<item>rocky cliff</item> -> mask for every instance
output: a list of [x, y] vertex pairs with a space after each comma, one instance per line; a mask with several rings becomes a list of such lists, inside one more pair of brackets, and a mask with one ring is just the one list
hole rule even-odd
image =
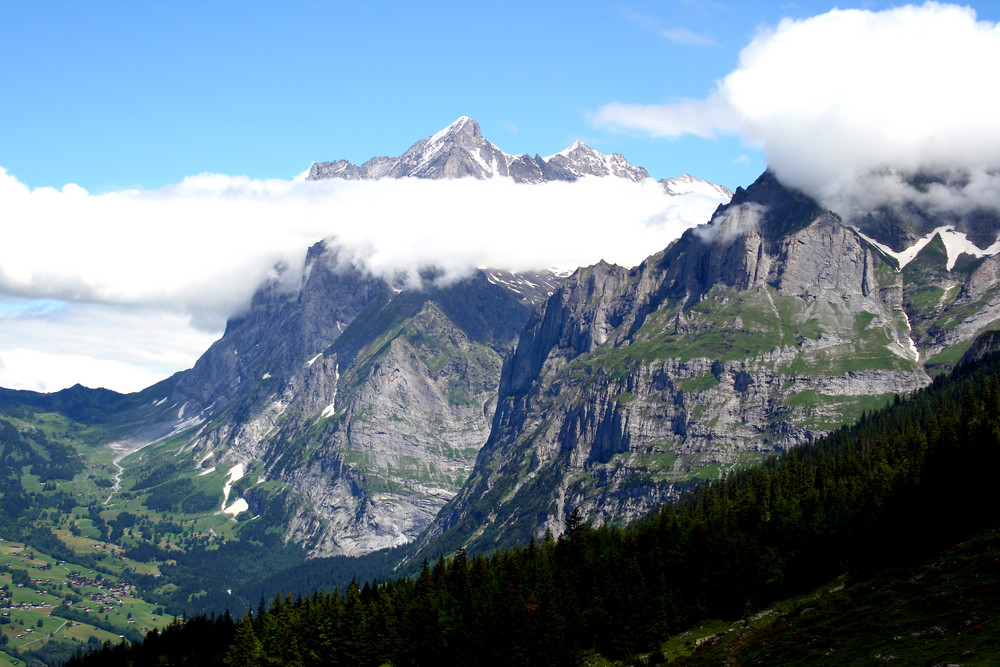
[[[144, 480], [187, 476], [192, 484], [207, 484], [225, 471], [222, 510], [240, 521], [260, 521], [316, 555], [359, 554], [412, 541], [463, 484], [491, 427], [502, 367], [530, 313], [556, 289], [560, 279], [550, 272], [478, 271], [454, 284], [442, 284], [432, 266], [425, 271], [419, 289], [391, 283], [354, 266], [331, 241], [310, 248], [303, 267], [277, 267], [268, 283], [258, 289], [246, 313], [229, 321], [225, 333], [191, 369], [145, 391], [143, 410], [132, 409], [126, 419], [138, 424], [120, 451], [160, 438], [161, 445], [124, 460], [127, 474]], [[518, 182], [571, 181], [588, 175], [644, 181], [650, 176], [620, 155], [605, 156], [580, 142], [548, 158], [508, 155], [484, 138], [476, 121], [463, 117], [432, 136], [418, 142], [398, 158], [378, 157], [359, 166], [343, 161], [314, 164], [308, 178], [511, 178]], [[698, 192], [726, 199], [729, 191], [689, 176], [662, 182], [670, 194]], [[158, 485], [149, 485], [148, 499], [155, 499]]]
[[236, 470], [225, 502], [247, 503], [227, 511], [263, 516], [262, 521], [277, 524], [286, 538], [306, 546], [313, 555], [358, 554], [411, 541], [464, 482], [488, 433], [495, 404], [500, 370], [531, 310], [554, 290], [560, 279], [549, 272], [514, 273], [498, 270], [477, 270], [464, 280], [440, 285], [431, 270], [420, 287], [401, 289], [348, 263], [333, 244], [321, 243], [310, 249], [302, 272], [280, 271], [256, 293], [246, 314], [230, 322], [225, 333], [190, 370], [175, 376], [152, 401], [175, 434], [172, 445], [142, 453], [137, 465], [152, 469], [169, 457], [172, 468], [193, 476], [215, 469]]
[[[445, 285], [428, 269], [419, 288], [405, 288], [358, 269], [328, 243], [311, 248], [301, 272], [280, 268], [194, 368], [143, 392], [142, 418], [173, 434], [166, 444], [127, 461], [148, 481], [158, 470], [200, 478], [212, 470], [228, 470], [222, 509], [251, 527], [256, 520], [317, 555], [356, 555], [418, 539], [412, 554], [433, 556], [462, 546], [483, 550], [562, 530], [573, 507], [596, 522], [626, 522], [697, 483], [819, 436], [956, 365], [978, 334], [1000, 321], [1000, 266], [988, 215], [946, 220], [914, 205], [844, 220], [765, 173], [751, 187], [738, 189], [710, 220], [632, 269], [602, 263], [578, 270], [564, 281], [547, 272], [476, 271], [461, 281]], [[550, 158], [509, 157], [483, 138], [476, 122], [463, 118], [396, 158], [376, 158], [359, 167], [344, 162], [315, 164], [310, 178], [487, 178], [506, 176], [526, 183], [594, 175], [644, 180], [647, 173], [579, 143]], [[726, 193], [692, 176], [661, 182], [668, 192]], [[889, 221], [910, 220], [897, 230]]]
[[690, 230], [664, 251], [632, 269], [601, 264], [576, 271], [528, 322], [511, 359], [504, 366], [492, 431], [467, 482], [420, 539], [421, 555], [463, 547], [485, 549], [561, 531], [573, 507], [595, 522], [630, 520], [694, 483], [813, 438], [929, 381], [925, 361], [960, 354], [995, 317], [994, 304], [999, 297], [994, 258], [952, 264], [931, 246], [906, 268], [874, 241], [804, 195], [786, 188], [767, 172], [718, 211], [709, 224]]

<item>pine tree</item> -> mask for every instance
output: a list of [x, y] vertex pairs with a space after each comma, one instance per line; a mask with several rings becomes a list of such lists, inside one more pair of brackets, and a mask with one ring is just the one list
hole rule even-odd
[[231, 667], [259, 667], [263, 652], [261, 641], [256, 636], [250, 616], [246, 614], [237, 624], [234, 640], [226, 654], [224, 663]]

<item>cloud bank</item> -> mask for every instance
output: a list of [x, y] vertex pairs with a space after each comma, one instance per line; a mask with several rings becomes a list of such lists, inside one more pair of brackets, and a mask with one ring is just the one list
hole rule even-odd
[[[701, 100], [681, 100], [665, 105], [607, 104], [593, 118], [598, 125], [642, 130], [655, 136], [676, 137], [687, 134], [710, 138], [720, 134], [737, 134], [766, 152], [770, 167], [785, 184], [800, 188], [833, 208], [860, 195], [855, 188], [860, 175], [875, 172], [950, 172], [956, 170], [987, 176], [1000, 167], [1000, 116], [997, 112], [996, 64], [1000, 62], [1000, 25], [978, 20], [973, 9], [931, 2], [882, 11], [838, 10], [803, 20], [783, 20], [775, 28], [759, 33], [740, 54], [739, 67], [718, 82], [712, 94]], [[895, 178], [895, 190], [897, 194], [904, 181]], [[997, 192], [995, 178], [989, 188]]]
[[4, 241], [0, 247], [0, 386], [53, 390], [75, 382], [132, 391], [189, 365], [223, 329], [226, 318], [240, 311], [276, 264], [301, 267], [307, 247], [331, 236], [357, 264], [389, 278], [404, 272], [415, 276], [419, 268], [433, 263], [453, 279], [480, 265], [517, 269], [559, 267], [568, 269], [604, 260], [632, 266], [663, 247], [689, 227], [707, 221], [722, 199], [701, 195], [668, 196], [654, 181], [637, 184], [614, 178], [586, 178], [574, 183], [516, 184], [506, 179], [344, 181], [264, 180], [209, 174], [186, 178], [182, 183], [154, 190], [132, 190], [93, 195], [77, 186], [31, 189], [0, 168], [0, 196], [5, 212]]
[[81, 304], [4, 298], [0, 303], [0, 386], [41, 391], [53, 391], [79, 383], [91, 386], [105, 386], [122, 391], [144, 388], [191, 364], [218, 336], [218, 332], [195, 326], [190, 315], [151, 308], [141, 308], [104, 304]]

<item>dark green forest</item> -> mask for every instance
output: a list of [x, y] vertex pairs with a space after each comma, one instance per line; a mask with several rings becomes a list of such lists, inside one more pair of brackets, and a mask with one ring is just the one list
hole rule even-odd
[[815, 442], [775, 455], [763, 463], [702, 486], [630, 526], [591, 526], [574, 512], [564, 535], [489, 554], [456, 553], [424, 564], [418, 575], [381, 583], [372, 581], [297, 598], [279, 594], [238, 620], [228, 615], [192, 618], [148, 635], [142, 643], [107, 645], [93, 654], [76, 656], [68, 665], [139, 665], [160, 663], [196, 665], [422, 665], [426, 664], [531, 665], [577, 665], [589, 653], [621, 660], [644, 653], [655, 663], [661, 640], [707, 618], [742, 619], [778, 600], [808, 590], [845, 574], [850, 581], [875, 575], [883, 568], [915, 564], [970, 534], [997, 523], [994, 478], [1000, 462], [1000, 357], [994, 356], [935, 380], [933, 384]]

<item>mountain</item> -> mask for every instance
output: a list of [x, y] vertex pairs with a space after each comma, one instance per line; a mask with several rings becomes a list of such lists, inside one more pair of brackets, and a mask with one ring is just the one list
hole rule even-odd
[[478, 122], [464, 116], [439, 132], [414, 144], [400, 158], [376, 157], [359, 166], [344, 160], [316, 163], [309, 169], [308, 180], [339, 178], [354, 180], [409, 177], [434, 179], [472, 177], [480, 179], [508, 177], [519, 183], [537, 183], [553, 181], [573, 181], [585, 176], [614, 176], [640, 183], [650, 177], [645, 169], [631, 165], [621, 154], [604, 155], [579, 141], [560, 153], [547, 157], [522, 155], [516, 156], [505, 153], [483, 137]]
[[687, 174], [683, 174], [682, 176], [659, 180], [666, 193], [672, 195], [701, 194], [712, 197], [721, 196], [728, 200], [731, 199], [734, 193], [727, 188]]
[[597, 523], [630, 521], [696, 484], [818, 437], [893, 398], [928, 384], [931, 372], [956, 363], [978, 333], [995, 325], [1000, 295], [994, 257], [952, 264], [941, 247], [929, 244], [904, 268], [876, 243], [803, 194], [785, 187], [769, 172], [744, 191], [741, 187], [706, 225], [689, 230], [669, 247], [631, 270], [603, 263], [578, 270], [531, 316], [502, 374], [492, 431], [467, 482], [420, 538], [418, 556], [466, 548], [479, 551], [563, 531], [572, 510]]
[[457, 282], [443, 284], [430, 268], [417, 287], [396, 285], [356, 267], [342, 257], [337, 245], [323, 242], [311, 247], [300, 274], [285, 267], [255, 293], [247, 313], [230, 321], [223, 336], [188, 370], [145, 392], [158, 413], [158, 427], [147, 426], [141, 434], [171, 434], [167, 445], [135, 454], [147, 503], [158, 504], [158, 484], [144, 484], [142, 479], [194, 477], [228, 469], [222, 508], [240, 519], [254, 517], [280, 529], [285, 539], [306, 546], [313, 555], [358, 554], [407, 543], [419, 534], [464, 481], [489, 430], [501, 366], [531, 310], [554, 290], [560, 279], [554, 273], [480, 270]]
[[[394, 283], [352, 265], [332, 241], [311, 247], [303, 267], [280, 267], [194, 367], [134, 396], [94, 399], [104, 412], [79, 397], [45, 399], [115, 425], [119, 491], [141, 507], [182, 507], [176, 484], [205, 489], [249, 536], [259, 525], [314, 556], [359, 555], [412, 543], [427, 555], [464, 546], [481, 550], [562, 531], [572, 508], [598, 522], [627, 522], [698, 483], [808, 441], [930, 381], [931, 373], [956, 365], [976, 334], [1000, 318], [999, 260], [974, 246], [954, 256], [954, 237], [944, 233], [898, 253], [766, 173], [717, 211], [712, 220], [631, 269], [600, 263], [563, 278], [550, 273], [482, 270], [447, 285], [428, 267], [417, 287]], [[461, 121], [415, 146], [484, 145], [474, 121]], [[689, 176], [663, 183], [679, 192], [710, 191], [714, 186]]]
[[[601, 262], [563, 277], [547, 271], [473, 270], [455, 281], [426, 266], [415, 283], [367, 272], [331, 239], [310, 247], [302, 266], [280, 266], [194, 367], [133, 395], [74, 387], [51, 395], [0, 390], [0, 428], [8, 469], [1, 489], [0, 522], [18, 539], [58, 561], [66, 548], [87, 567], [129, 578], [147, 602], [177, 613], [245, 607], [288, 581], [346, 584], [361, 571], [383, 579], [399, 565], [407, 572], [442, 554], [466, 555], [537, 540], [551, 551], [546, 535], [575, 534], [587, 520], [595, 526], [627, 524], [710, 480], [740, 478], [754, 464], [790, 450], [805, 451], [822, 436], [926, 385], [945, 371], [977, 364], [997, 347], [996, 336], [976, 337], [1000, 324], [1000, 219], [984, 208], [952, 213], [910, 202], [843, 219], [767, 172], [714, 213], [712, 219], [630, 269]], [[358, 167], [345, 162], [314, 165], [311, 177], [509, 178], [530, 183], [598, 175], [644, 180], [647, 173], [579, 143], [550, 158], [509, 157], [483, 138], [477, 124], [465, 117], [396, 158], [377, 158]], [[721, 187], [687, 175], [659, 182], [668, 194], [729, 195]], [[968, 460], [934, 462], [957, 480]], [[866, 482], [877, 492], [885, 478], [873, 474]], [[711, 579], [711, 568], [690, 580]]]
[[[0, 391], [0, 402], [13, 417], [32, 415], [23, 428], [44, 428], [46, 412], [57, 413], [89, 438], [108, 445], [92, 491], [110, 518], [125, 510], [155, 524], [157, 515], [176, 529], [175, 539], [189, 539], [183, 522], [198, 522], [188, 558], [179, 555], [170, 576], [177, 580], [184, 568], [205, 566], [199, 550], [230, 539], [236, 564], [256, 557], [251, 549], [270, 549], [276, 539], [290, 549], [274, 558], [294, 561], [301, 546], [309, 556], [359, 555], [412, 542], [463, 484], [489, 432], [502, 368], [531, 312], [554, 292], [563, 278], [549, 271], [475, 270], [461, 280], [447, 283], [432, 266], [422, 270], [418, 285], [375, 275], [355, 265], [333, 241], [314, 244], [301, 266], [277, 266], [243, 312], [229, 321], [224, 333], [191, 368], [135, 394], [123, 395], [77, 388], [51, 395]], [[432, 178], [512, 176], [523, 183], [609, 175], [639, 181], [649, 176], [619, 155], [605, 156], [579, 142], [550, 158], [505, 155], [483, 137], [477, 122], [463, 117], [395, 159], [377, 158], [359, 167], [340, 162], [314, 166], [312, 178], [335, 175], [347, 178], [410, 177]], [[684, 176], [675, 187], [712, 188], [711, 184]], [[200, 589], [193, 578], [180, 586], [177, 601]], [[229, 588], [218, 581], [207, 596], [213, 600]], [[142, 560], [164, 555], [152, 548]]]

